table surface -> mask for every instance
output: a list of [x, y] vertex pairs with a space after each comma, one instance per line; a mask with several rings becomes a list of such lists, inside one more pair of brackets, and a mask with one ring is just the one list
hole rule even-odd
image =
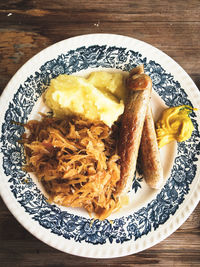
[[[12, 76], [26, 61], [38, 52], [55, 42], [75, 36], [91, 33], [111, 33], [129, 36], [151, 44], [165, 52], [182, 66], [191, 77], [199, 89], [200, 87], [199, 71], [200, 67], [200, 0], [182, 1], [163, 1], [157, 0], [153, 1], [143, 0], [138, 1], [126, 0], [114, 0], [110, 1], [98, 0], [92, 1], [70, 0], [58, 0], [54, 1], [48, 0], [9, 0], [0, 2], [0, 94]], [[0, 266], [136, 266], [140, 264], [151, 266], [200, 266], [200, 205], [198, 205], [186, 222], [174, 233], [166, 239], [153, 247], [134, 255], [112, 259], [91, 259], [78, 257], [66, 254], [52, 248], [35, 238], [20, 225], [9, 211], [0, 198]]]

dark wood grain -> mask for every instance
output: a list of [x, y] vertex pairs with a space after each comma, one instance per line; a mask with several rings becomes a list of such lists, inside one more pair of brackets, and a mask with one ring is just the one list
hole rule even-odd
[[[29, 59], [44, 48], [58, 41], [74, 36], [91, 33], [110, 33], [126, 35], [149, 43], [165, 52], [182, 66], [200, 89], [200, 0], [183, 1], [181, 0], [155, 1], [143, 0], [139, 1], [125, 0], [103, 1], [59, 0], [55, 1], [45, 0], [8, 0], [0, 2], [0, 93], [17, 70]], [[200, 266], [200, 204], [194, 211], [188, 219], [178, 230], [165, 240], [151, 248], [134, 255], [113, 259], [91, 259], [78, 257], [66, 254], [52, 248], [38, 240], [22, 227], [8, 210], [0, 199], [0, 266], [56, 266], [136, 266], [140, 265], [149, 266]]]

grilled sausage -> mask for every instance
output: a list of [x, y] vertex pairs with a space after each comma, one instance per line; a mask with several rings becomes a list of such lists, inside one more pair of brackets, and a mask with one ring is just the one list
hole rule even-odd
[[151, 188], [158, 189], [162, 186], [164, 180], [163, 175], [163, 169], [161, 163], [159, 151], [157, 142], [156, 135], [153, 118], [151, 108], [149, 103], [147, 110], [143, 128], [141, 141], [139, 153], [139, 159], [144, 178], [146, 182]]
[[139, 66], [132, 70], [127, 81], [127, 87], [129, 91], [125, 108], [124, 112], [122, 115], [120, 133], [118, 148], [118, 152], [120, 156], [121, 164], [121, 176], [118, 185], [117, 189], [119, 194], [125, 193], [130, 189], [134, 176], [138, 154], [144, 122], [147, 109], [150, 99], [150, 94], [152, 86], [152, 82], [149, 76], [145, 75], [144, 72], [143, 66]]

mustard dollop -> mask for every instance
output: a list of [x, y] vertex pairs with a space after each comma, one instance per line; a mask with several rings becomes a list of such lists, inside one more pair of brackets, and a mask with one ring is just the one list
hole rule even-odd
[[156, 131], [158, 146], [160, 148], [169, 143], [175, 140], [179, 142], [185, 141], [186, 140], [190, 138], [194, 129], [194, 128], [193, 124], [189, 115], [193, 110], [197, 110], [187, 105], [183, 105], [181, 106], [175, 107], [171, 107], [163, 111], [161, 118], [157, 121], [156, 126]]

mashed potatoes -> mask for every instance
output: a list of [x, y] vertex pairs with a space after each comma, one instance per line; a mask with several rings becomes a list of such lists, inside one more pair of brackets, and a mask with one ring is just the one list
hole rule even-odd
[[54, 116], [62, 118], [66, 115], [74, 115], [72, 114], [80, 115], [88, 119], [97, 120], [101, 120], [110, 127], [118, 118], [124, 111], [125, 88], [123, 75], [120, 73], [94, 72], [89, 75], [89, 78], [78, 77], [70, 75], [61, 75], [54, 79], [52, 79], [50, 85], [45, 94], [45, 101], [48, 107], [52, 109]]

